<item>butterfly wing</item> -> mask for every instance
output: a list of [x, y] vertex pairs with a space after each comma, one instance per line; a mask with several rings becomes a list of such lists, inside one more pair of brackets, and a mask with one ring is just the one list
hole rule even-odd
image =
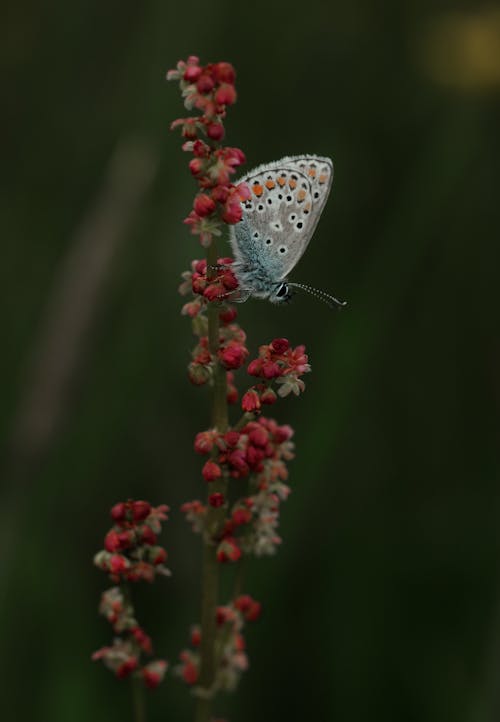
[[247, 183], [251, 191], [251, 199], [242, 203], [243, 219], [231, 232], [231, 242], [237, 263], [242, 267], [250, 269], [255, 278], [263, 279], [263, 283], [274, 284], [284, 279], [293, 268], [305, 251], [315, 229], [329, 194], [333, 177], [333, 164], [330, 159], [311, 155], [284, 158], [269, 164], [260, 166], [239, 180]]

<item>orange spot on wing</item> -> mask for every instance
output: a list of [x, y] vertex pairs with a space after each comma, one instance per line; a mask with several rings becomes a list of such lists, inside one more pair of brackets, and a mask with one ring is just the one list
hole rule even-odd
[[297, 195], [297, 197], [298, 201], [302, 201], [305, 199], [306, 195], [306, 191], [304, 189], [300, 189]]
[[275, 183], [274, 181], [269, 179], [270, 180], [267, 180], [265, 184], [268, 189], [270, 190], [274, 189], [276, 184]]
[[320, 184], [324, 184], [327, 180], [328, 176], [325, 174], [321, 174], [319, 177], [319, 182]]
[[279, 177], [278, 177], [277, 181], [280, 187], [282, 187], [285, 185], [286, 181], [287, 180], [283, 177], [281, 176]]
[[312, 167], [311, 167], [308, 172], [308, 175], [313, 178], [316, 176], [316, 169]]
[[258, 184], [257, 184], [253, 186], [253, 193], [258, 197], [260, 197], [262, 194], [264, 189], [263, 189], [262, 185]]
[[297, 181], [293, 179], [292, 178], [289, 182], [289, 185], [290, 189], [294, 190], [295, 189], [297, 185]]
[[304, 210], [309, 211], [311, 210], [311, 203], [307, 203], [304, 208]]

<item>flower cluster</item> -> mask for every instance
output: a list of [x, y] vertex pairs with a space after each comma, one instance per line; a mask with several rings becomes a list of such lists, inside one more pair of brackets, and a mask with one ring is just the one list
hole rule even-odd
[[249, 492], [233, 503], [230, 510], [228, 501], [221, 492], [208, 493], [208, 506], [197, 500], [184, 504], [182, 509], [195, 532], [206, 533], [207, 508], [225, 506], [229, 512], [217, 539], [217, 558], [220, 562], [237, 561], [243, 553], [259, 555], [274, 553], [276, 546], [281, 541], [276, 532], [279, 520], [279, 506], [288, 496], [290, 489], [285, 483], [288, 476], [286, 462], [293, 458], [292, 428], [287, 425], [279, 425], [272, 419], [261, 416], [257, 420], [247, 422], [240, 431], [231, 430], [223, 434], [213, 428], [196, 434], [194, 449], [198, 454], [211, 457], [203, 464], [202, 475], [206, 482], [214, 482], [226, 474], [233, 479], [248, 479]]
[[120, 502], [111, 508], [111, 517], [116, 523], [104, 538], [104, 549], [95, 555], [94, 562], [100, 569], [109, 573], [112, 582], [144, 580], [152, 582], [157, 574], [168, 576], [170, 573], [164, 565], [168, 555], [163, 547], [157, 545], [157, 536], [161, 531], [161, 522], [167, 519], [168, 506], [164, 505], [154, 508], [148, 502], [130, 500], [126, 502]]
[[158, 687], [163, 678], [168, 665], [166, 661], [159, 658], [142, 665], [141, 660], [143, 655], [151, 656], [153, 652], [151, 639], [136, 620], [134, 608], [125, 582], [144, 580], [152, 581], [157, 574], [170, 575], [163, 563], [167, 556], [166, 551], [156, 544], [157, 536], [161, 531], [161, 522], [167, 519], [168, 506], [152, 507], [148, 502], [130, 500], [114, 505], [111, 510], [111, 516], [115, 523], [112, 529], [106, 534], [104, 542], [105, 549], [98, 552], [94, 561], [99, 568], [109, 573], [112, 580], [121, 586], [111, 587], [102, 594], [99, 611], [112, 626], [114, 633], [121, 636], [115, 638], [112, 645], [103, 647], [92, 655], [92, 660], [101, 660], [120, 680], [134, 674], [141, 679], [148, 688]]
[[[213, 427], [196, 434], [194, 449], [205, 459], [200, 473], [207, 485], [207, 499], [186, 502], [181, 508], [194, 531], [201, 534], [208, 551], [222, 564], [238, 562], [242, 556], [273, 554], [281, 541], [277, 533], [280, 505], [289, 495], [287, 462], [293, 458], [292, 428], [265, 416], [262, 409], [291, 393], [297, 395], [305, 389], [302, 376], [310, 370], [304, 346], [293, 348], [286, 339], [278, 338], [260, 347], [258, 357], [251, 361], [247, 369], [252, 379], [241, 400], [243, 416], [231, 425], [224, 402], [234, 403], [239, 399], [234, 374], [248, 363], [249, 354], [245, 333], [237, 322], [237, 313], [232, 301], [239, 300], [240, 293], [232, 259], [218, 256], [216, 244], [224, 226], [238, 223], [243, 217], [242, 202], [251, 195], [245, 183], [233, 185], [230, 179], [245, 159], [241, 150], [220, 145], [225, 135], [223, 124], [227, 109], [236, 100], [234, 68], [226, 62], [201, 66], [198, 58], [191, 56], [166, 76], [179, 82], [186, 108], [198, 110], [199, 114], [173, 121], [172, 127], [181, 129], [184, 140], [183, 149], [193, 155], [188, 166], [198, 185], [198, 192], [186, 222], [207, 249], [207, 260], [193, 260], [190, 270], [184, 272], [180, 293], [187, 297], [181, 312], [190, 318], [196, 342], [188, 368], [189, 380], [196, 385], [213, 386]], [[248, 663], [242, 631], [244, 623], [259, 617], [260, 605], [248, 596], [239, 596], [230, 604], [216, 609], [213, 597], [203, 595], [204, 629], [194, 628], [191, 635], [192, 649], [181, 652], [180, 676], [207, 701], [219, 689], [233, 689]], [[216, 634], [209, 621], [216, 615]]]
[[250, 198], [250, 192], [245, 183], [233, 185], [230, 178], [245, 161], [244, 153], [238, 148], [218, 146], [225, 134], [223, 123], [226, 113], [226, 108], [236, 102], [235, 79], [235, 70], [229, 63], [223, 62], [201, 66], [197, 57], [191, 56], [185, 61], [180, 61], [175, 69], [168, 72], [167, 79], [179, 81], [185, 107], [189, 110], [197, 109], [201, 115], [177, 119], [171, 125], [171, 129], [180, 128], [184, 139], [183, 149], [194, 154], [188, 168], [198, 182], [201, 192], [195, 197], [192, 210], [185, 221], [191, 228], [193, 233], [199, 235], [202, 245], [209, 246], [214, 236], [220, 235], [224, 224], [234, 224], [240, 221], [242, 216], [241, 201]]
[[267, 345], [262, 345], [259, 349], [259, 357], [250, 362], [247, 370], [250, 375], [260, 378], [262, 382], [252, 387], [244, 396], [242, 400], [242, 409], [247, 412], [260, 410], [262, 404], [273, 404], [276, 400], [276, 395], [271, 386], [274, 381], [279, 385], [278, 393], [282, 398], [292, 392], [297, 396], [306, 388], [301, 376], [311, 370], [303, 344], [291, 349], [288, 339], [282, 338], [277, 338]]
[[[248, 660], [245, 650], [245, 640], [243, 634], [243, 630], [246, 623], [256, 621], [261, 615], [261, 604], [248, 595], [241, 595], [229, 604], [217, 607], [216, 616], [217, 629], [216, 644], [218, 649], [217, 668], [215, 678], [211, 692], [222, 690], [231, 691], [236, 687], [242, 672], [248, 668]], [[201, 629], [195, 625], [191, 630], [191, 645], [193, 649], [183, 650], [180, 654], [181, 663], [174, 671], [190, 686], [195, 686], [199, 678], [200, 658], [198, 649], [201, 643]]]

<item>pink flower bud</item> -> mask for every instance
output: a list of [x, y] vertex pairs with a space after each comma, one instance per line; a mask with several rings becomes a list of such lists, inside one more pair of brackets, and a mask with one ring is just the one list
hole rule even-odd
[[219, 352], [219, 358], [223, 366], [227, 369], [237, 369], [242, 366], [248, 354], [248, 350], [242, 344], [234, 343], [230, 343], [226, 348]]
[[282, 443], [289, 440], [293, 436], [294, 432], [291, 426], [287, 425], [282, 425], [277, 428], [275, 432], [275, 438], [278, 443]]
[[213, 447], [216, 436], [216, 433], [213, 431], [204, 431], [198, 433], [195, 438], [194, 447], [195, 452], [202, 455], [210, 453]]
[[233, 225], [237, 223], [241, 220], [243, 215], [243, 211], [241, 206], [239, 200], [232, 199], [226, 203], [225, 208], [221, 216], [224, 222], [228, 224]]
[[203, 477], [207, 482], [211, 482], [221, 477], [222, 473], [220, 466], [216, 463], [210, 460], [205, 463], [203, 467], [202, 472]]
[[189, 163], [189, 168], [192, 175], [195, 176], [199, 175], [202, 172], [203, 168], [203, 160], [199, 158], [193, 158]]

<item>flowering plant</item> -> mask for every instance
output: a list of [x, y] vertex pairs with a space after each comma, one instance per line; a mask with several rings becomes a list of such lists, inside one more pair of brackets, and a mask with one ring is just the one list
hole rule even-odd
[[[202, 66], [193, 55], [169, 72], [167, 78], [178, 81], [186, 109], [197, 114], [175, 120], [170, 127], [181, 130], [184, 151], [190, 153], [189, 169], [199, 187], [185, 222], [206, 250], [206, 258], [193, 260], [178, 291], [187, 297], [181, 312], [190, 318], [196, 342], [188, 366], [188, 378], [195, 386], [206, 385], [211, 388], [211, 426], [195, 434], [194, 451], [204, 458], [199, 473], [207, 486], [205, 498], [185, 502], [181, 508], [192, 528], [201, 537], [203, 552], [201, 590], [201, 624], [191, 628], [190, 647], [180, 653], [180, 664], [174, 669], [196, 697], [195, 722], [209, 722], [212, 718], [212, 705], [219, 691], [233, 690], [248, 665], [243, 634], [246, 624], [260, 618], [261, 604], [244, 592], [242, 559], [274, 554], [281, 541], [278, 532], [280, 506], [289, 494], [287, 463], [294, 457], [293, 429], [265, 415], [264, 410], [292, 392], [297, 396], [305, 390], [303, 377], [310, 369], [304, 345], [293, 347], [285, 337], [260, 346], [256, 358], [250, 358], [246, 334], [239, 324], [233, 300], [239, 293], [233, 258], [220, 255], [216, 244], [224, 229], [242, 220], [242, 205], [251, 195], [246, 183], [233, 183], [234, 172], [246, 161], [241, 149], [221, 145], [225, 135], [224, 122], [228, 108], [236, 101], [235, 72], [230, 63], [222, 62]], [[109, 574], [115, 586], [103, 593], [100, 609], [119, 636], [112, 645], [94, 653], [120, 678], [132, 675], [152, 688], [160, 682], [167, 665], [163, 659], [141, 666], [141, 654], [151, 655], [151, 641], [136, 621], [127, 583], [140, 580], [152, 581], [160, 574], [169, 574], [164, 566], [166, 551], [157, 545], [157, 536], [168, 509], [164, 506], [153, 508], [146, 502], [130, 501], [114, 505], [111, 514], [115, 524], [105, 537], [104, 549], [96, 555], [95, 564]], [[219, 582], [222, 568], [234, 571], [233, 597], [223, 606], [219, 600]], [[251, 380], [240, 398], [234, 374], [245, 366]], [[239, 405], [240, 410], [231, 421], [228, 407]]]
[[[261, 610], [260, 604], [243, 592], [242, 558], [274, 554], [281, 540], [277, 532], [280, 505], [289, 495], [287, 463], [294, 456], [293, 430], [264, 415], [263, 410], [290, 393], [299, 395], [305, 388], [302, 376], [310, 370], [304, 346], [292, 347], [287, 339], [277, 338], [259, 348], [258, 356], [250, 360], [246, 334], [237, 321], [237, 312], [232, 300], [238, 295], [238, 280], [232, 269], [233, 258], [218, 255], [217, 242], [225, 225], [234, 225], [242, 219], [242, 203], [251, 196], [246, 183], [232, 183], [233, 175], [246, 158], [240, 149], [221, 145], [225, 135], [223, 123], [228, 109], [236, 100], [235, 71], [229, 63], [223, 62], [202, 66], [197, 57], [191, 56], [168, 73], [168, 79], [178, 81], [186, 109], [199, 113], [173, 121], [171, 128], [181, 130], [184, 151], [193, 154], [188, 166], [200, 188], [185, 222], [206, 250], [206, 258], [192, 261], [190, 270], [184, 273], [179, 293], [189, 296], [181, 312], [190, 317], [196, 342], [188, 368], [188, 377], [194, 385], [210, 385], [212, 392], [212, 426], [196, 434], [193, 450], [205, 458], [200, 474], [208, 486], [206, 499], [186, 502], [181, 508], [193, 530], [201, 535], [203, 544], [202, 601], [201, 627], [194, 627], [191, 634], [191, 650], [183, 650], [177, 671], [197, 697], [196, 722], [209, 722], [212, 703], [218, 691], [233, 689], [247, 664], [242, 633], [245, 622], [256, 620]], [[235, 566], [234, 598], [221, 608], [218, 599], [219, 577], [222, 565]], [[231, 423], [227, 406], [239, 403], [234, 373], [245, 366], [255, 381], [242, 393], [240, 417]]]
[[102, 593], [99, 611], [111, 625], [115, 634], [120, 635], [114, 638], [112, 645], [103, 647], [92, 654], [92, 660], [101, 660], [120, 679], [133, 676], [137, 720], [143, 718], [142, 708], [144, 704], [139, 684], [143, 683], [147, 687], [156, 688], [163, 679], [168, 663], [162, 659], [156, 659], [143, 664], [143, 656], [150, 657], [153, 653], [152, 641], [137, 621], [131, 595], [129, 583], [144, 580], [151, 582], [159, 575], [167, 576], [171, 573], [164, 565], [168, 555], [165, 549], [157, 544], [157, 537], [161, 530], [161, 522], [167, 520], [168, 507], [164, 505], [153, 507], [146, 501], [129, 501], [115, 504], [110, 511], [115, 525], [105, 536], [103, 549], [95, 555], [94, 562], [97, 567], [108, 574], [114, 586]]

